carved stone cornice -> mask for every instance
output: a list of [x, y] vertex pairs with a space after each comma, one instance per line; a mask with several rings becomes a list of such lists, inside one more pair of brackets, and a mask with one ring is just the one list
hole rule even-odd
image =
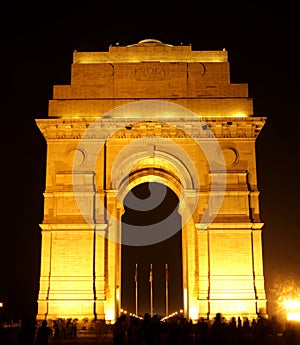
[[155, 118], [155, 120], [148, 118], [63, 118], [36, 119], [36, 123], [47, 140], [69, 139], [106, 139], [110, 138], [123, 139], [133, 139], [145, 137], [157, 137], [177, 139], [184, 138], [209, 138], [214, 136], [217, 138], [256, 138], [266, 122], [266, 117], [243, 117], [239, 118], [221, 117], [214, 117], [196, 118], [192, 117], [190, 118]]

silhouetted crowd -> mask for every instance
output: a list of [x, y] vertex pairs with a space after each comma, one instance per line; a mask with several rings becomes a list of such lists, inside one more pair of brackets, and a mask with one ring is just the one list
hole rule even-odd
[[48, 323], [48, 320], [43, 320], [40, 326], [38, 326], [34, 319], [26, 319], [20, 324], [4, 324], [0, 325], [0, 345], [9, 345], [13, 344], [22, 345], [46, 345], [50, 344], [56, 345], [61, 344], [64, 339], [73, 339], [77, 337], [77, 319], [62, 319], [54, 320]]
[[[151, 317], [147, 312], [143, 318], [122, 314], [113, 325], [102, 322], [99, 329], [92, 329], [98, 333], [98, 344], [127, 345], [300, 345], [300, 322], [296, 323], [290, 322], [283, 326], [273, 318], [267, 318], [261, 317], [251, 320], [232, 317], [229, 321], [218, 312], [212, 320], [201, 318], [195, 323], [180, 315], [173, 316], [169, 318], [162, 318], [157, 315]], [[41, 325], [37, 325], [36, 321], [28, 319], [17, 325], [0, 324], [0, 345], [38, 345], [77, 344], [77, 323], [78, 319], [60, 319], [48, 322], [44, 320]], [[80, 332], [85, 331], [85, 325], [80, 322]]]
[[292, 323], [288, 324], [284, 331], [275, 318], [267, 319], [260, 317], [250, 322], [247, 318], [243, 319], [233, 317], [228, 321], [218, 312], [213, 320], [207, 320], [201, 317], [196, 324], [183, 317], [178, 316], [165, 320], [155, 315], [152, 317], [147, 313], [142, 320], [132, 316], [128, 318], [126, 315], [121, 315], [114, 325], [113, 334], [113, 345], [199, 345], [296, 345], [300, 344], [300, 340]]

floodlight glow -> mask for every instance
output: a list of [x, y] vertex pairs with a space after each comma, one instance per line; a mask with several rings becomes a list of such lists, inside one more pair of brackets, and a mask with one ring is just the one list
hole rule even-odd
[[237, 118], [243, 118], [247, 117], [247, 115], [243, 113], [235, 113], [237, 114], [233, 114], [232, 117]]
[[300, 323], [300, 312], [289, 312], [287, 315], [287, 320], [290, 321], [299, 321]]
[[300, 300], [287, 300], [283, 302], [284, 308], [285, 306], [287, 316], [287, 320], [292, 321], [300, 321]]
[[289, 310], [300, 309], [300, 301], [292, 300], [287, 300], [283, 302], [284, 305], [287, 310]]
[[191, 308], [190, 306], [189, 312], [190, 318], [193, 320], [197, 320], [198, 318], [198, 308], [194, 306], [192, 306]]
[[[113, 309], [109, 309], [111, 310], [107, 310], [106, 313], [106, 320], [114, 321], [115, 319], [115, 313]], [[125, 314], [128, 312], [124, 311], [124, 315]]]

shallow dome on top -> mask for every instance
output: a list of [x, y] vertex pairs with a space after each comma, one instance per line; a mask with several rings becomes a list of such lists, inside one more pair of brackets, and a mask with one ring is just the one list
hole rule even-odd
[[126, 46], [128, 47], [137, 46], [146, 46], [144, 45], [150, 46], [148, 45], [157, 46], [171, 46], [173, 45], [163, 43], [159, 40], [155, 39], [151, 39], [152, 38], [148, 39], [144, 39], [135, 44]]

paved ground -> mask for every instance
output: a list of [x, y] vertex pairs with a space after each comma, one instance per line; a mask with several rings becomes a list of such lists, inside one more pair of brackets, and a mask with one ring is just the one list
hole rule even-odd
[[[65, 339], [60, 342], [61, 343], [56, 343], [50, 342], [49, 345], [82, 345], [113, 345], [112, 339], [110, 338], [101, 338], [101, 339], [93, 337], [79, 337], [75, 339]], [[285, 340], [281, 337], [277, 337], [274, 339], [267, 339], [263, 343], [263, 345], [284, 345], [289, 344], [296, 345], [300, 345], [300, 338], [294, 339], [294, 341], [290, 343]], [[189, 343], [191, 345], [196, 345], [200, 344], [199, 342], [193, 341]], [[248, 343], [252, 345], [261, 344], [261, 342], [254, 342], [256, 341]], [[189, 344], [187, 342], [186, 345], [188, 345]]]
[[[113, 345], [112, 337], [108, 336], [104, 337], [89, 336], [78, 336], [77, 338], [69, 339], [63, 339], [57, 342], [52, 339], [49, 341], [49, 345]], [[273, 338], [266, 339], [262, 342], [251, 341], [246, 344], [253, 345], [285, 345], [289, 344], [294, 345], [300, 345], [300, 337], [298, 336], [290, 342], [286, 339], [281, 336]], [[0, 345], [24, 345], [24, 343], [18, 341], [16, 337], [11, 337], [3, 343], [0, 338]], [[198, 345], [202, 343], [194, 340], [189, 342], [187, 341], [184, 345]], [[32, 341], [30, 344], [25, 343], [27, 345], [32, 345]], [[213, 344], [210, 341], [209, 344]], [[237, 343], [233, 343], [233, 345]]]
[[111, 345], [113, 344], [112, 337], [112, 330], [108, 330], [101, 332], [101, 334], [93, 332], [79, 330], [76, 338], [68, 339], [61, 339], [60, 341], [56, 341], [52, 338], [48, 345], [94, 345], [96, 344], [99, 345]]
[[[61, 339], [58, 341], [51, 337], [49, 340], [49, 345], [108, 345], [113, 345], [112, 336], [111, 334], [105, 333], [100, 335], [83, 333], [79, 332], [78, 337], [71, 339]], [[17, 330], [13, 330], [3, 334], [0, 333], [0, 345], [33, 345], [34, 341], [31, 337], [27, 338], [21, 338]]]
[[78, 330], [76, 338], [68, 339], [61, 339], [58, 341], [54, 341], [56, 340], [52, 338], [50, 342], [49, 340], [49, 345], [97, 345], [113, 345], [112, 336], [112, 328], [106, 328], [108, 329], [103, 329], [98, 331], [98, 332], [86, 330]]
[[100, 345], [113, 345], [112, 338], [107, 338], [87, 337], [78, 337], [75, 339], [66, 339], [62, 340], [59, 342], [50, 341], [49, 344], [54, 345]]

